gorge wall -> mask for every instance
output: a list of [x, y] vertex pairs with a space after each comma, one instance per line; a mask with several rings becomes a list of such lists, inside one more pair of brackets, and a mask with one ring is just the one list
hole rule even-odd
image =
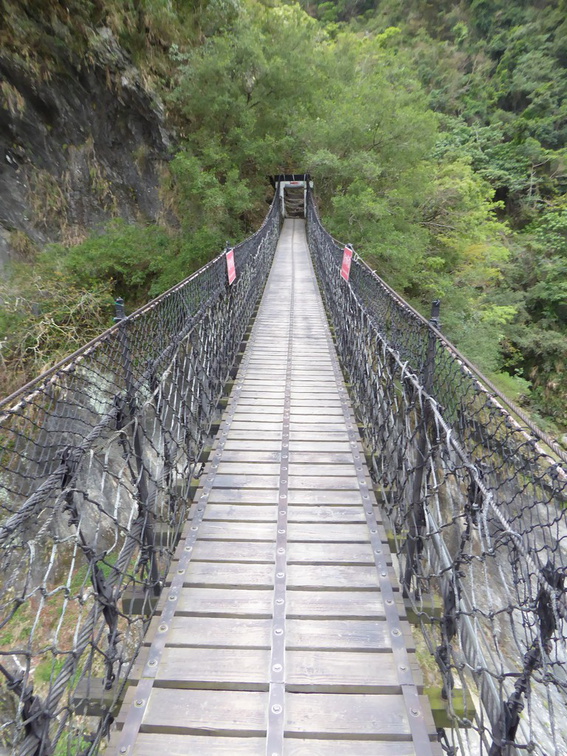
[[[41, 24], [41, 53], [31, 57], [25, 49], [3, 44], [0, 54], [0, 268], [10, 259], [24, 259], [50, 240], [68, 243], [79, 241], [111, 217], [119, 216], [129, 220], [156, 220], [162, 211], [159, 190], [159, 179], [168, 159], [172, 140], [165, 126], [163, 106], [108, 27], [88, 30], [83, 49], [77, 50], [67, 38], [71, 32], [63, 23]], [[6, 20], [0, 19], [0, 33]]]

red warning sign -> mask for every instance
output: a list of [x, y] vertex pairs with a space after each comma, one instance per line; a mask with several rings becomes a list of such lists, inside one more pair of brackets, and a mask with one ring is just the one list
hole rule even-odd
[[348, 247], [345, 247], [343, 257], [341, 269], [340, 274], [345, 281], [349, 281], [350, 271], [353, 253], [353, 250]]
[[236, 278], [236, 274], [234, 254], [234, 249], [231, 249], [226, 252], [226, 257], [228, 280], [230, 286], [234, 282]]

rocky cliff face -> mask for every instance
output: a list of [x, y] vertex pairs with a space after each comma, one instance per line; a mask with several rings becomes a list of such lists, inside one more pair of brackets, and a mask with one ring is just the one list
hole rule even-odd
[[87, 45], [81, 53], [71, 50], [55, 27], [44, 30], [43, 45], [50, 50], [49, 63], [43, 66], [36, 56], [31, 66], [22, 54], [7, 50], [0, 52], [0, 267], [11, 258], [23, 258], [48, 241], [74, 242], [82, 240], [88, 231], [117, 215], [130, 220], [157, 219], [160, 215], [159, 177], [166, 164], [171, 146], [171, 139], [165, 127], [163, 107], [109, 29], [103, 27], [89, 32]]

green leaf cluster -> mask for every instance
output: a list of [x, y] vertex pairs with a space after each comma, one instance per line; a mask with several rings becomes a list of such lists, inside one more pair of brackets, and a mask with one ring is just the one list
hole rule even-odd
[[[26, 28], [33, 42], [29, 62], [49, 56], [48, 46], [32, 30], [53, 19], [64, 26], [77, 54], [89, 59], [96, 30], [107, 25], [157, 88], [178, 134], [178, 144], [163, 180], [164, 225], [138, 226], [116, 221], [77, 247], [47, 249], [37, 257], [44, 291], [57, 290], [58, 275], [76, 292], [120, 293], [132, 307], [179, 280], [222, 249], [226, 241], [238, 242], [263, 219], [271, 193], [266, 177], [277, 173], [311, 171], [324, 221], [334, 236], [352, 244], [381, 275], [426, 313], [431, 299], [441, 298], [443, 329], [470, 357], [514, 392], [529, 397], [532, 408], [567, 426], [565, 274], [567, 254], [566, 164], [567, 150], [567, 17], [565, 0], [509, 2], [502, 0], [344, 0], [306, 3], [260, 0], [201, 0], [189, 4], [175, 0], [70, 0], [67, 14], [58, 3], [27, 0], [19, 10], [12, 0], [2, 0], [5, 12], [0, 38], [16, 49]], [[48, 298], [26, 296], [44, 313]], [[13, 287], [24, 286], [16, 270]]]

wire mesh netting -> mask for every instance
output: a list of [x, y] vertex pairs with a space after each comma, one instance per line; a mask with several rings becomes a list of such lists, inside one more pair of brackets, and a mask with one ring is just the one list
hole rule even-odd
[[29, 385], [0, 403], [0, 746], [24, 755], [95, 753], [107, 734], [166, 575], [191, 503], [191, 497], [219, 411], [219, 401], [269, 272], [281, 225], [281, 204], [275, 199], [260, 231], [234, 248], [237, 280], [229, 286], [224, 253], [201, 270], [115, 326]]
[[344, 247], [324, 231], [311, 195], [308, 202], [308, 237], [313, 260], [360, 425], [378, 497], [391, 532], [402, 589], [412, 615], [417, 618], [426, 643], [419, 653], [432, 701], [437, 694], [447, 720], [440, 739], [448, 753], [508, 756], [522, 752], [561, 756], [567, 753], [567, 674], [566, 661], [567, 481], [565, 452], [536, 430], [520, 410], [506, 405], [434, 326], [403, 301], [361, 260], [354, 258], [348, 283], [339, 277]]

